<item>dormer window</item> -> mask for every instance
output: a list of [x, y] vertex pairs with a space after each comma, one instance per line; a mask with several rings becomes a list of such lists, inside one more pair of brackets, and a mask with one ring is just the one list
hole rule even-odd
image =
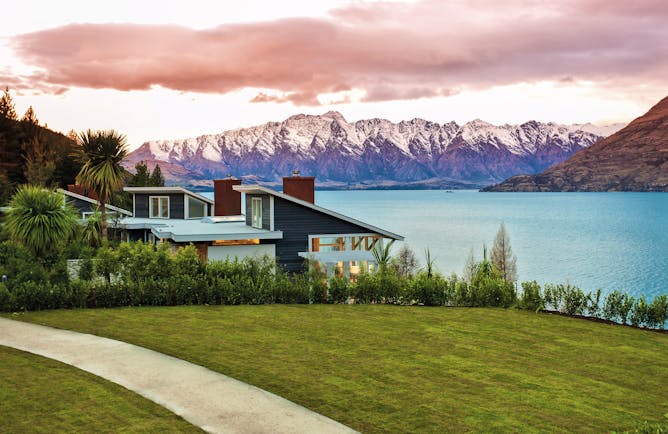
[[150, 218], [169, 218], [169, 196], [150, 196], [149, 203], [149, 214]]
[[262, 228], [262, 198], [253, 197], [251, 202], [252, 226], [256, 228]]

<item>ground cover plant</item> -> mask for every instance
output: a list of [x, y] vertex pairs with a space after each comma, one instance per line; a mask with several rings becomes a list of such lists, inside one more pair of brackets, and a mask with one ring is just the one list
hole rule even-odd
[[565, 432], [603, 432], [632, 430], [639, 421], [660, 422], [668, 407], [668, 335], [516, 309], [418, 307], [383, 305], [266, 305], [262, 306], [182, 306], [178, 307], [65, 310], [32, 312], [12, 316], [19, 319], [123, 340], [197, 363], [278, 394], [364, 432], [460, 432], [464, 431]]
[[203, 432], [197, 428], [160, 406], [122, 387], [80, 370], [46, 358], [0, 346], [0, 412], [2, 419], [0, 430], [4, 433], [101, 432]]

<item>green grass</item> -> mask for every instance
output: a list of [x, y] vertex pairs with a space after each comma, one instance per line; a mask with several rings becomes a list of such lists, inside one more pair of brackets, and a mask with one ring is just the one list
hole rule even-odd
[[442, 432], [447, 431], [520, 432], [604, 432], [616, 429], [629, 429], [642, 420], [659, 421], [668, 410], [668, 335], [575, 319], [509, 309], [437, 308], [360, 305], [267, 306], [136, 308], [36, 312], [17, 316], [23, 320], [101, 335], [130, 342], [197, 363], [278, 394], [364, 432]]
[[104, 432], [201, 432], [200, 430], [162, 407], [122, 387], [85, 372], [53, 360], [5, 347], [0, 346], [0, 433]]

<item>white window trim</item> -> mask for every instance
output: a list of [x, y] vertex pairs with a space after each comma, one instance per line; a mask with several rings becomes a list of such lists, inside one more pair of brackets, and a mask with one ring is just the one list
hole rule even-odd
[[270, 230], [273, 231], [274, 231], [274, 197], [272, 194], [270, 197]]
[[[149, 196], [149, 218], [156, 219], [169, 219], [170, 217], [170, 197], [168, 196]], [[167, 200], [167, 217], [158, 216], [154, 217], [153, 214], [153, 207], [152, 203], [154, 198], [155, 198], [159, 199], [159, 203], [160, 203], [160, 199], [164, 199], [163, 198]]]
[[[200, 200], [196, 198], [186, 195], [184, 195], [184, 215], [185, 219], [200, 219], [209, 216], [209, 208], [207, 203]], [[203, 216], [197, 217], [190, 217], [190, 202], [191, 198], [202, 205], [204, 210]]]
[[[260, 197], [253, 197], [251, 201], [251, 226], [257, 228], [262, 228], [262, 198]], [[256, 225], [255, 218], [255, 212], [256, 206], [259, 211], [258, 213], [259, 217], [259, 225]]]

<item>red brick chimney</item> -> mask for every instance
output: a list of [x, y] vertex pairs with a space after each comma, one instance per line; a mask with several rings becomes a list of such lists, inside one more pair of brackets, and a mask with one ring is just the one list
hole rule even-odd
[[242, 180], [233, 178], [230, 174], [226, 179], [218, 180], [214, 180], [214, 216], [224, 216], [241, 215], [241, 193], [233, 190], [233, 185], [241, 185]]
[[299, 176], [299, 171], [293, 171], [293, 176], [287, 177], [283, 177], [283, 193], [304, 201], [314, 204], [315, 200], [314, 191], [314, 187], [315, 177], [303, 177]]

